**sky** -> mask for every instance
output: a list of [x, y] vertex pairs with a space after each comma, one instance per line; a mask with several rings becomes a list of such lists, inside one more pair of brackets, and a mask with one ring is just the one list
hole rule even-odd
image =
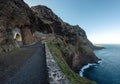
[[67, 22], [73, 25], [78, 25], [85, 30], [88, 38], [92, 43], [103, 44], [120, 44], [120, 10], [120, 0], [68, 0], [70, 1], [66, 0], [24, 0], [29, 6], [42, 5], [44, 5], [52, 9], [54, 13], [58, 15], [59, 17], [63, 19], [63, 21]]

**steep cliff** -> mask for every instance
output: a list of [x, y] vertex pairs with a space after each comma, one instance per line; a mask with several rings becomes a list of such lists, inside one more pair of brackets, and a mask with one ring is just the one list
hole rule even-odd
[[[93, 47], [93, 45], [87, 38], [85, 31], [77, 25], [73, 26], [63, 21], [56, 15], [47, 7], [39, 5], [40, 6], [35, 6], [31, 8], [36, 14], [37, 16], [45, 22], [50, 22], [45, 24], [49, 24], [50, 28], [54, 31], [51, 32], [57, 37], [55, 39], [51, 40], [51, 44], [54, 43], [55, 40], [57, 42], [53, 45], [55, 45], [59, 48], [62, 53], [62, 56], [66, 61], [71, 68], [75, 71], [79, 71], [80, 68], [84, 65], [88, 63], [95, 63], [93, 62], [97, 63], [98, 59], [93, 52], [94, 45]], [[58, 42], [57, 40], [58, 38]]]
[[77, 25], [71, 25], [65, 22], [52, 12], [52, 10], [45, 6], [41, 6], [41, 5], [30, 8], [29, 7], [23, 0], [0, 0], [0, 52], [2, 51], [6, 52], [11, 51], [14, 47], [18, 47], [25, 44], [28, 44], [34, 41], [34, 32], [38, 31], [46, 34], [50, 35], [47, 39], [50, 45], [56, 47], [59, 51], [62, 54], [60, 54], [62, 57], [67, 63], [71, 69], [77, 72], [81, 69], [82, 66], [89, 63], [97, 63], [99, 59], [97, 58], [93, 52], [94, 45], [93, 47], [93, 45], [87, 38], [85, 31]]
[[[28, 43], [32, 38], [29, 38], [32, 36], [30, 28], [31, 28], [35, 25], [33, 24], [32, 26], [32, 24], [34, 21], [35, 17], [32, 16], [34, 16], [31, 10], [28, 6], [28, 5], [23, 2], [23, 0], [0, 0], [0, 32], [1, 30], [0, 35], [1, 33], [0, 38], [0, 45], [1, 51], [9, 51], [13, 48], [16, 47], [17, 44], [15, 40], [16, 40], [16, 35], [20, 36], [18, 37], [22, 39], [24, 43]], [[19, 31], [16, 31], [16, 33], [13, 33], [14, 29], [16, 29], [20, 30], [19, 33], [23, 36], [19, 37], [21, 36], [17, 33]], [[30, 35], [27, 35], [28, 34]]]

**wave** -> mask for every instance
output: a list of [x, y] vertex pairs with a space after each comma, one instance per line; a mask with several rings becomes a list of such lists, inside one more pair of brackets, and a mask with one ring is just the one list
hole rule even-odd
[[100, 61], [102, 60], [98, 61], [98, 63], [88, 63], [87, 65], [83, 66], [79, 73], [82, 78], [83, 76], [84, 70], [92, 66], [94, 66], [101, 63], [103, 61]]
[[101, 60], [99, 60], [98, 63], [99, 64], [103, 61]]

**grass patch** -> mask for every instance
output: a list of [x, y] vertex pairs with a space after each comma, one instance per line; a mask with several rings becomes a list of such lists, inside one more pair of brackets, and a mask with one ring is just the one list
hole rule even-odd
[[57, 39], [48, 39], [47, 38], [46, 43], [50, 50], [56, 62], [60, 68], [61, 70], [71, 82], [73, 84], [96, 84], [96, 83], [85, 78], [81, 77], [70, 69], [68, 65], [64, 59], [63, 60], [61, 49], [60, 51], [60, 46], [55, 45], [61, 43], [63, 46], [64, 42], [60, 39], [59, 38]]
[[15, 47], [15, 49], [14, 47], [12, 51], [20, 51], [22, 49], [18, 47]]
[[52, 24], [53, 22], [49, 20], [43, 19], [41, 20], [46, 24]]
[[23, 50], [19, 47], [14, 47], [11, 51], [5, 52], [1, 52], [0, 54], [7, 55], [11, 53], [12, 52], [17, 52]]

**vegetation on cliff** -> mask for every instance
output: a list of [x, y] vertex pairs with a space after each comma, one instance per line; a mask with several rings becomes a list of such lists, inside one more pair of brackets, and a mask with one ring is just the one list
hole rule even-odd
[[[55, 57], [56, 60], [58, 64], [61, 68], [62, 70], [72, 82], [73, 83], [77, 84], [76, 83], [90, 84], [93, 83], [89, 81], [84, 79], [85, 78], [81, 78], [76, 74], [73, 72], [78, 72], [82, 67], [83, 66], [89, 63], [97, 63], [99, 59], [97, 58], [93, 52], [94, 47], [92, 43], [88, 40], [85, 32], [82, 28], [77, 25], [71, 25], [65, 22], [52, 12], [52, 10], [45, 6], [41, 6], [41, 5], [30, 8], [23, 0], [1, 0], [0, 3], [0, 52], [4, 51], [7, 52], [16, 47], [18, 47], [25, 44], [28, 44], [36, 40], [34, 36], [34, 33], [37, 31], [43, 33], [48, 34], [48, 38], [47, 42], [50, 49]], [[49, 37], [49, 34], [53, 36], [53, 38]]]
[[[89, 63], [97, 63], [98, 59], [93, 52], [94, 46], [87, 38], [85, 31], [77, 25], [74, 25], [74, 26], [67, 23], [63, 21], [56, 15], [52, 12], [52, 10], [45, 6], [37, 5], [39, 6], [36, 6], [32, 7], [32, 9], [35, 13], [38, 18], [43, 19], [44, 19], [51, 22], [49, 25], [49, 27], [51, 30], [54, 37], [55, 35], [55, 39], [59, 39], [58, 38], [62, 39], [63, 42], [59, 41], [57, 42], [59, 43], [55, 43], [60, 47], [58, 47], [61, 51], [62, 52], [62, 56], [69, 66], [70, 68], [76, 72], [78, 72], [82, 67], [83, 66]], [[49, 34], [49, 31], [48, 32]]]
[[76, 73], [72, 71], [68, 64], [66, 62], [63, 57], [63, 51], [66, 52], [73, 54], [72, 53], [76, 50], [73, 49], [74, 47], [70, 45], [67, 45], [66, 47], [65, 41], [64, 43], [63, 39], [59, 38], [54, 39], [56, 38], [48, 38], [46, 41], [46, 43], [50, 50], [54, 58], [59, 66], [61, 70], [71, 82], [73, 84], [96, 84], [96, 83], [85, 78], [81, 77]]

